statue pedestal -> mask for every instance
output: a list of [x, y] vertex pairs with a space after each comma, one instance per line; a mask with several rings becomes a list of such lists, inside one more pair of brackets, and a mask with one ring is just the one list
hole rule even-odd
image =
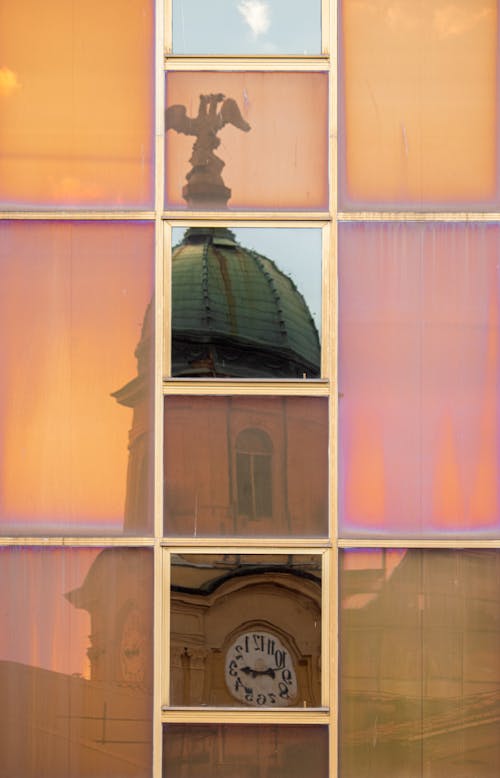
[[182, 195], [190, 208], [197, 210], [217, 210], [227, 208], [227, 203], [231, 195], [231, 189], [225, 186], [221, 179], [218, 181], [214, 181], [213, 174], [206, 172], [194, 170], [191, 174], [187, 183], [183, 188]]

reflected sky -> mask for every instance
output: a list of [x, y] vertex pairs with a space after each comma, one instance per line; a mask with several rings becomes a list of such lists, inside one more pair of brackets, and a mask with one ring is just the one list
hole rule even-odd
[[[239, 244], [246, 248], [251, 249], [273, 260], [281, 271], [291, 278], [305, 299], [321, 338], [321, 275], [322, 231], [318, 228], [307, 229], [297, 228], [231, 228]], [[186, 230], [185, 228], [172, 228], [172, 247], [180, 243]]]
[[177, 54], [260, 54], [265, 55], [288, 54], [307, 55], [321, 53], [321, 0], [213, 0], [203, 3], [198, 0], [173, 0], [173, 52]]

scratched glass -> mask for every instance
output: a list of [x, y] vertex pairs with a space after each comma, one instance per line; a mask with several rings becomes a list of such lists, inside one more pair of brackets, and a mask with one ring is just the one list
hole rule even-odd
[[321, 555], [250, 554], [173, 554], [171, 563], [170, 624], [170, 706], [228, 706], [254, 708], [318, 707], [321, 703]]
[[0, 751], [1, 755], [0, 776], [22, 778], [37, 776], [94, 778], [149, 778], [152, 770], [152, 635], [153, 559], [151, 550], [116, 548], [29, 548], [11, 547], [0, 549], [0, 585], [3, 592], [0, 637]]
[[4, 535], [141, 535], [152, 531], [152, 396], [153, 320], [150, 304], [153, 286], [154, 225], [140, 222], [5, 221], [0, 224], [0, 351], [3, 363], [0, 376], [0, 532]]
[[499, 345], [500, 341], [500, 228], [497, 224], [430, 223], [381, 224], [339, 225], [339, 496], [340, 532], [344, 537], [365, 536], [499, 537], [500, 533], [500, 492], [498, 476], [500, 461]]
[[172, 377], [257, 378], [316, 378], [320, 376], [321, 360], [319, 334], [321, 330], [321, 229], [314, 229], [197, 227], [189, 229], [173, 228], [172, 233], [172, 305], [166, 308], [172, 312]]
[[500, 745], [498, 737], [498, 713], [500, 689], [500, 618], [498, 604], [500, 596], [500, 554], [498, 549], [458, 550], [351, 549], [340, 553], [340, 688], [340, 774], [345, 778], [400, 776], [415, 778], [441, 778], [446, 775], [480, 778], [492, 778], [500, 773]]
[[174, 210], [237, 211], [274, 210], [325, 211], [328, 207], [328, 75], [322, 72], [185, 72], [166, 73], [165, 208]]
[[0, 206], [22, 208], [151, 208], [153, 203], [154, 73], [154, 0], [107, 0], [102, 4], [72, 0], [0, 0], [0, 149]]
[[163, 778], [226, 778], [231, 775], [240, 778], [256, 778], [262, 775], [276, 776], [276, 778], [327, 778], [329, 774], [329, 760], [328, 727], [322, 725], [230, 724], [166, 724], [163, 729]]
[[280, 55], [312, 55], [321, 53], [321, 0], [213, 0], [209, 3], [201, 3], [197, 0], [173, 0], [172, 11], [173, 54], [190, 55], [223, 55], [238, 54], [275, 56]]
[[394, 4], [379, 0], [341, 0], [340, 47], [340, 202], [343, 209], [412, 210], [416, 209], [469, 210], [497, 210], [500, 203], [500, 158], [498, 146], [499, 52], [498, 0], [420, 0], [401, 0]]
[[328, 403], [324, 397], [215, 397], [167, 396], [164, 402], [164, 441], [165, 535], [193, 537], [325, 537], [328, 531]]

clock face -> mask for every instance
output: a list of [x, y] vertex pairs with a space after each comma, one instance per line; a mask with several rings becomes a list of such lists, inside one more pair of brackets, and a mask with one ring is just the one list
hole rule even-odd
[[292, 705], [297, 695], [297, 682], [291, 654], [283, 645], [277, 636], [267, 632], [256, 630], [243, 633], [232, 643], [226, 654], [225, 671], [226, 684], [233, 697], [245, 704], [252, 706], [274, 706], [278, 707]]

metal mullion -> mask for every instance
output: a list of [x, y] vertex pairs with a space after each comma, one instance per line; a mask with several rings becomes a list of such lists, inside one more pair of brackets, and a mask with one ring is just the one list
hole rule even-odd
[[308, 228], [312, 229], [317, 228], [327, 229], [330, 225], [330, 219], [327, 213], [319, 223], [315, 217], [311, 222], [308, 212], [301, 212], [298, 219], [293, 218], [286, 212], [276, 212], [276, 218], [270, 218], [268, 212], [259, 215], [255, 212], [245, 213], [234, 213], [230, 211], [207, 213], [201, 217], [198, 211], [192, 219], [183, 211], [179, 211], [164, 220], [164, 224], [170, 228], [178, 227], [182, 228], [197, 227], [212, 227], [215, 220], [223, 220], [226, 227], [230, 229], [235, 228]]
[[105, 536], [101, 537], [97, 536], [79, 536], [75, 537], [67, 536], [48, 536], [0, 536], [0, 547], [14, 546], [53, 547], [125, 547], [136, 548], [153, 547], [155, 542], [153, 537]]
[[103, 211], [76, 210], [72, 211], [64, 210], [47, 210], [27, 211], [25, 212], [17, 210], [9, 211], [3, 208], [0, 212], [0, 221], [14, 220], [33, 221], [129, 221], [153, 221], [156, 215], [154, 211], [113, 211], [109, 210]]
[[496, 222], [500, 221], [500, 212], [476, 212], [472, 211], [456, 212], [451, 212], [427, 211], [423, 212], [403, 211], [370, 211], [368, 212], [360, 211], [358, 212], [339, 212], [337, 216], [338, 222], [450, 222]]
[[329, 70], [330, 64], [330, 59], [328, 55], [307, 56], [299, 55], [284, 55], [272, 57], [261, 55], [254, 56], [238, 55], [195, 56], [189, 55], [169, 55], [165, 56], [164, 68], [166, 72], [192, 71], [196, 72], [225, 71], [253, 72], [260, 71], [274, 72], [283, 71], [323, 72]]
[[183, 708], [173, 707], [168, 709], [164, 706], [162, 710], [162, 723], [194, 723], [218, 723], [271, 724], [292, 724], [310, 725], [321, 724], [328, 725], [330, 720], [330, 713], [328, 708], [318, 707], [320, 708], [251, 709], [224, 707]]
[[[249, 553], [274, 553], [277, 549], [281, 554], [281, 548], [293, 549], [293, 553], [310, 553], [312, 549], [317, 553], [328, 550], [332, 544], [328, 538], [301, 538], [279, 537], [265, 538], [233, 537], [229, 538], [230, 546], [221, 546], [221, 538], [216, 536], [212, 537], [173, 537], [166, 535], [160, 540], [160, 544], [164, 549], [175, 548], [176, 553], [185, 553], [192, 552], [196, 548], [201, 553], [241, 553], [242, 549]], [[234, 551], [227, 551], [230, 547]]]
[[385, 536], [382, 538], [342, 538], [337, 540], [337, 545], [339, 549], [350, 548], [364, 548], [368, 549], [389, 548], [418, 549], [436, 548], [445, 549], [463, 549], [500, 548], [500, 539], [486, 538], [480, 539], [452, 537], [445, 539], [419, 538], [411, 537], [407, 538], [395, 537], [389, 538]]
[[155, 159], [154, 166], [155, 196], [155, 293], [154, 404], [154, 459], [153, 463], [154, 481], [154, 529], [155, 533], [154, 556], [153, 644], [153, 699], [152, 722], [152, 778], [162, 778], [163, 768], [161, 707], [162, 693], [163, 649], [163, 555], [159, 540], [163, 525], [163, 406], [162, 396], [164, 320], [164, 230], [161, 216], [164, 200], [164, 139], [165, 135], [164, 120], [165, 80], [163, 71], [164, 43], [166, 32], [166, 20], [168, 16], [165, 0], [155, 0]]
[[263, 396], [280, 396], [329, 397], [329, 381], [322, 379], [303, 379], [302, 381], [293, 379], [251, 381], [243, 379], [203, 379], [169, 378], [163, 381], [163, 396], [181, 395], [198, 396], [227, 396], [242, 395]]
[[282, 226], [286, 224], [291, 226], [292, 223], [302, 226], [306, 223], [315, 222], [328, 223], [331, 218], [330, 213], [326, 211], [263, 211], [240, 211], [222, 210], [217, 212], [205, 211], [188, 211], [181, 208], [177, 210], [165, 210], [161, 216], [167, 223], [182, 222], [188, 222], [193, 226], [199, 225], [204, 226], [212, 222], [244, 222], [253, 227], [257, 221], [264, 226], [277, 226], [277, 222]]

